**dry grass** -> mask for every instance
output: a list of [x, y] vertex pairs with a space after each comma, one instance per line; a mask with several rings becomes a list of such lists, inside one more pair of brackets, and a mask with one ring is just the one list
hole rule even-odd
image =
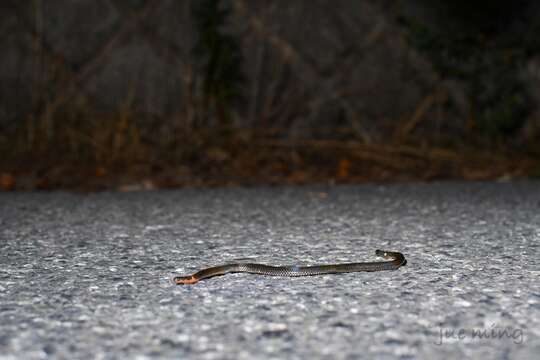
[[424, 138], [421, 143], [404, 135], [408, 132], [400, 131], [399, 139], [391, 142], [367, 142], [356, 140], [351, 130], [349, 136], [339, 133], [340, 139], [302, 139], [286, 136], [286, 129], [259, 130], [249, 129], [187, 126], [182, 121], [155, 119], [140, 116], [127, 104], [114, 113], [100, 113], [89, 111], [82, 106], [56, 112], [53, 116], [30, 118], [9, 136], [0, 137], [0, 150], [4, 155], [0, 163], [1, 187], [6, 190], [15, 189], [52, 189], [63, 188], [89, 191], [107, 189], [132, 190], [184, 186], [216, 186], [270, 184], [353, 183], [376, 181], [426, 181], [440, 179], [492, 180], [529, 177], [538, 175], [540, 164], [537, 154], [500, 147], [481, 150], [463, 144], [443, 147]]

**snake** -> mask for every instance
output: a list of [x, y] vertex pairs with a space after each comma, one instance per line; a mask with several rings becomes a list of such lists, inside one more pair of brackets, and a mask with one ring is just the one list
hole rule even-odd
[[301, 266], [294, 265], [290, 266], [275, 266], [256, 263], [233, 263], [205, 268], [191, 275], [173, 277], [172, 280], [176, 285], [195, 284], [201, 280], [230, 273], [247, 273], [270, 276], [294, 277], [357, 272], [369, 272], [391, 270], [395, 270], [407, 263], [403, 254], [399, 252], [376, 250], [375, 254], [390, 261], [365, 262]]

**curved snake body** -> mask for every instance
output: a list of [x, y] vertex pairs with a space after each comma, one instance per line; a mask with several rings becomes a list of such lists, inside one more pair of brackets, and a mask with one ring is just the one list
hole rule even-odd
[[188, 276], [177, 276], [172, 279], [175, 284], [194, 284], [203, 279], [230, 273], [247, 273], [271, 276], [278, 276], [291, 277], [308, 276], [328, 274], [356, 272], [368, 272], [390, 270], [395, 270], [406, 264], [406, 259], [402, 253], [388, 251], [376, 250], [376, 255], [387, 259], [391, 259], [390, 261], [368, 262], [304, 266], [275, 266], [253, 263], [235, 263], [206, 268]]

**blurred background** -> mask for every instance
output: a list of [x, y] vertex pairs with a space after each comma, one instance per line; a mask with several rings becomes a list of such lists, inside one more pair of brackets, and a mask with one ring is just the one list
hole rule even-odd
[[0, 190], [65, 189], [88, 191], [113, 189], [124, 191], [185, 186], [218, 186], [447, 180], [505, 180], [540, 177], [540, 2], [531, 0], [452, 1], [432, 0], [285, 0], [263, 1], [241, 0], [7, 0], [0, 2]]

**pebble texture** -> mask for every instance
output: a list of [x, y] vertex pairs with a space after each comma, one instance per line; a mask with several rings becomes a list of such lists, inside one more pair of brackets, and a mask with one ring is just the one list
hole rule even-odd
[[[69, 194], [65, 193], [0, 193], [0, 360], [23, 359], [191, 359], [390, 359], [442, 358], [531, 359], [540, 354], [540, 183], [458, 183], [316, 187], [162, 191], [134, 193]], [[376, 260], [374, 250], [379, 248], [404, 252], [409, 264], [396, 271], [288, 278], [235, 274], [209, 279], [192, 286], [174, 286], [169, 277], [242, 258], [270, 264], [305, 264]]]

